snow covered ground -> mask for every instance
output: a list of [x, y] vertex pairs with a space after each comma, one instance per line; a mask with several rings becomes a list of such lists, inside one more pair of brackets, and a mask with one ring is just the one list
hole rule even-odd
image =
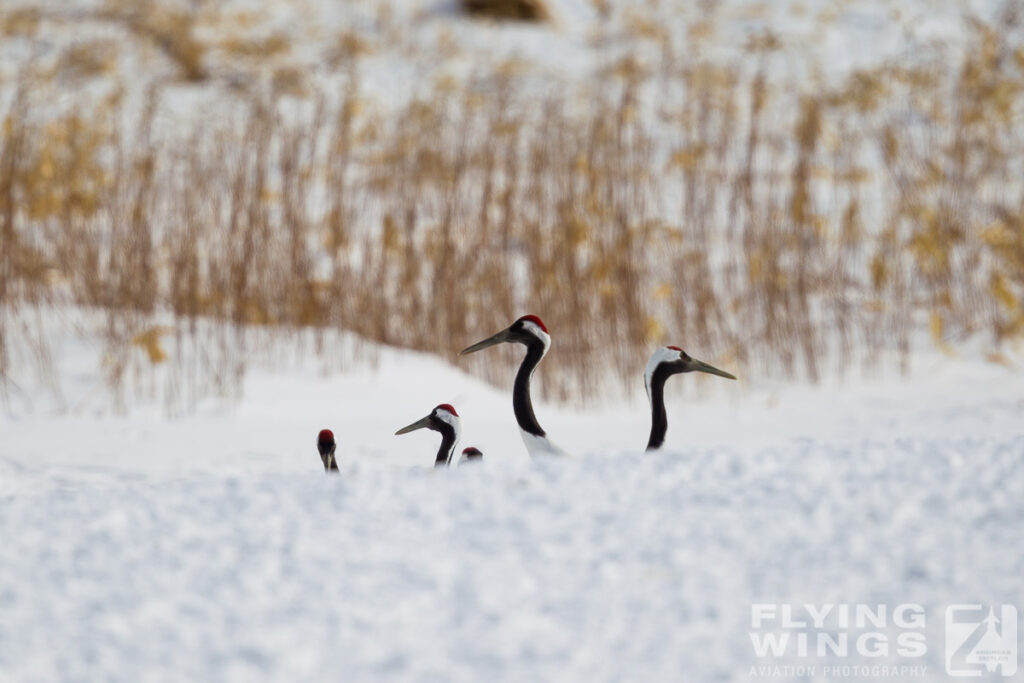
[[[946, 680], [942, 615], [950, 603], [1021, 604], [1024, 563], [1024, 387], [1021, 370], [965, 358], [920, 354], [910, 377], [885, 377], [811, 389], [743, 381], [735, 383], [682, 376], [670, 397], [668, 450], [652, 457], [641, 453], [649, 423], [641, 400], [583, 413], [537, 405], [541, 423], [576, 459], [530, 463], [515, 429], [508, 391], [493, 389], [439, 359], [381, 348], [379, 368], [324, 374], [316, 367], [253, 370], [239, 403], [208, 402], [190, 416], [169, 420], [154, 406], [136, 405], [124, 416], [9, 406], [0, 423], [0, 681], [503, 680], [751, 680], [767, 669], [773, 680], [876, 680], [881, 669], [826, 674], [823, 665], [918, 665], [914, 680]], [[752, 604], [919, 604], [927, 614], [927, 651], [922, 657], [810, 657], [757, 657], [750, 640]], [[433, 433], [392, 434], [440, 402], [453, 402], [464, 418], [464, 445], [477, 444], [487, 453], [484, 464], [434, 472], [430, 467], [438, 439]], [[61, 374], [72, 406], [100, 393], [89, 348], [70, 343], [61, 349]], [[341, 476], [325, 477], [314, 447], [316, 431], [331, 426], [340, 438]], [[817, 666], [810, 674], [784, 666]]]

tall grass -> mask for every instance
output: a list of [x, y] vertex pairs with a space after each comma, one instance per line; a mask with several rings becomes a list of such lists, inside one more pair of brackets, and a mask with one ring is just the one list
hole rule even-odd
[[[27, 63], [0, 113], [0, 375], [9, 390], [14, 335], [40, 353], [18, 361], [47, 365], [46, 336], [29, 322], [39, 307], [75, 305], [104, 314], [108, 382], [123, 389], [142, 366], [171, 363], [170, 393], [187, 404], [206, 391], [235, 392], [246, 369], [254, 327], [287, 331], [343, 329], [373, 341], [453, 356], [456, 349], [528, 311], [542, 315], [557, 338], [544, 374], [547, 394], [562, 400], [630, 386], [654, 345], [675, 342], [747, 374], [797, 375], [811, 379], [875, 363], [879, 349], [897, 349], [906, 356], [919, 329], [948, 349], [969, 337], [984, 337], [993, 350], [1024, 333], [1024, 52], [1012, 2], [1000, 22], [972, 24], [969, 49], [855, 72], [842, 84], [802, 83], [774, 67], [779, 44], [770, 34], [751, 41], [746, 56], [723, 64], [680, 51], [658, 34], [656, 21], [636, 21], [603, 70], [568, 87], [547, 88], [530, 69], [514, 62], [481, 68], [464, 81], [440, 80], [429, 96], [367, 112], [354, 43], [338, 59], [343, 78], [284, 88], [280, 70], [268, 88], [225, 95], [215, 116], [190, 118], [169, 135], [158, 129], [172, 85], [152, 81], [142, 96], [79, 97], [66, 107], [45, 106], [65, 84], [49, 62]], [[186, 35], [163, 43], [188, 81], [207, 79], [201, 49], [185, 22], [118, 14], [146, 40], [165, 30]], [[94, 63], [89, 46], [69, 46], [61, 64]], [[496, 381], [507, 369], [490, 358], [471, 367]], [[169, 349], [207, 348], [189, 368]]]

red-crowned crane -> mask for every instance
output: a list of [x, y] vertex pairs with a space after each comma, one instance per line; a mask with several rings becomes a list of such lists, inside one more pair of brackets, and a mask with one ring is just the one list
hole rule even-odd
[[460, 465], [467, 463], [480, 462], [483, 458], [483, 454], [477, 447], [468, 447], [463, 449], [458, 465]]
[[526, 346], [526, 354], [515, 378], [513, 393], [513, 406], [516, 419], [525, 445], [530, 455], [534, 457], [548, 455], [565, 455], [565, 452], [551, 442], [539, 424], [534, 413], [530, 392], [530, 380], [534, 371], [550, 347], [551, 339], [546, 327], [539, 317], [532, 315], [524, 315], [507, 328], [488, 338], [474, 344], [461, 351], [460, 355], [472, 353], [500, 343], [520, 343]]
[[394, 434], [399, 435], [424, 428], [441, 433], [442, 438], [440, 447], [434, 463], [435, 467], [443, 467], [450, 464], [457, 443], [461, 435], [461, 421], [454, 407], [449, 404], [440, 404], [433, 409], [430, 414], [399, 430]]
[[324, 429], [319, 432], [317, 440], [317, 448], [324, 466], [325, 472], [337, 472], [338, 468], [335, 456], [336, 444], [332, 430]]
[[664, 442], [667, 426], [667, 418], [664, 397], [664, 385], [670, 375], [697, 371], [735, 380], [735, 376], [701, 361], [692, 358], [680, 348], [675, 346], [668, 346], [657, 349], [652, 355], [646, 367], [644, 380], [652, 411], [652, 424], [647, 451], [654, 451], [660, 448]]

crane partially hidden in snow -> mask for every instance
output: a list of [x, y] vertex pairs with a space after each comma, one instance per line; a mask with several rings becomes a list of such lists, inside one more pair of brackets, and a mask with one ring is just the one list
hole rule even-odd
[[460, 355], [472, 353], [502, 343], [519, 343], [526, 346], [526, 354], [516, 376], [513, 391], [513, 406], [516, 419], [525, 445], [530, 455], [534, 457], [550, 455], [565, 455], [564, 451], [550, 441], [534, 414], [530, 392], [530, 382], [532, 374], [550, 347], [551, 338], [546, 327], [539, 317], [532, 315], [523, 315], [507, 328], [462, 350]]
[[425, 428], [440, 433], [442, 438], [440, 447], [435, 458], [435, 467], [443, 467], [450, 464], [457, 443], [461, 435], [461, 421], [454, 407], [449, 404], [440, 404], [433, 409], [430, 414], [411, 424], [398, 430], [395, 434], [399, 435]]
[[335, 456], [336, 444], [332, 430], [324, 429], [319, 432], [317, 440], [317, 448], [324, 466], [325, 472], [337, 472], [338, 468]]
[[663, 445], [667, 428], [667, 417], [664, 399], [664, 385], [670, 375], [692, 372], [703, 372], [734, 380], [735, 376], [701, 361], [692, 358], [678, 346], [667, 346], [656, 349], [647, 364], [644, 377], [652, 412], [652, 425], [647, 448], [648, 452], [657, 450]]
[[466, 463], [481, 462], [483, 458], [483, 454], [477, 447], [467, 447], [463, 449], [458, 465], [461, 465]]

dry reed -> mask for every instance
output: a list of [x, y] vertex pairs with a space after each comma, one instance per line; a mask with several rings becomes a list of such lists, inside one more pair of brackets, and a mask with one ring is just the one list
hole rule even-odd
[[[6, 392], [12, 380], [11, 336], [20, 335], [42, 350], [47, 340], [27, 322], [38, 307], [74, 305], [104, 314], [108, 383], [122, 388], [147, 365], [172, 364], [167, 403], [190, 403], [206, 392], [236, 392], [247, 365], [252, 328], [349, 330], [368, 340], [445, 355], [527, 311], [541, 315], [558, 338], [544, 372], [546, 393], [560, 400], [603, 393], [611, 383], [635, 390], [636, 376], [653, 345], [676, 342], [748, 374], [820, 376], [874, 362], [880, 349], [909, 353], [916, 330], [927, 329], [943, 347], [984, 334], [993, 350], [1024, 333], [1024, 168], [1024, 55], [1011, 2], [997, 25], [975, 24], [961, 63], [883, 64], [829, 88], [819, 84], [794, 98], [791, 82], [769, 75], [763, 65], [779, 45], [769, 36], [751, 43], [747, 57], [724, 65], [681, 54], [657, 39], [656, 22], [636, 22], [635, 41], [661, 46], [653, 63], [617, 56], [589, 80], [539, 95], [534, 76], [514, 63], [481, 69], [463, 83], [439, 83], [433, 96], [368, 116], [363, 107], [355, 48], [340, 56], [341, 91], [279, 86], [232, 95], [219, 117], [200, 117], [171, 136], [156, 133], [168, 82], [151, 82], [143, 97], [83, 97], [70, 108], [39, 109], [55, 91], [47, 64], [27, 64], [0, 118], [0, 375]], [[121, 13], [113, 17], [167, 50], [187, 80], [204, 80], [203, 49], [181, 15]], [[72, 77], [87, 80], [105, 63], [87, 45], [70, 47], [61, 64], [85, 63]], [[189, 365], [167, 349], [206, 349]], [[506, 367], [472, 366], [497, 381]]]

